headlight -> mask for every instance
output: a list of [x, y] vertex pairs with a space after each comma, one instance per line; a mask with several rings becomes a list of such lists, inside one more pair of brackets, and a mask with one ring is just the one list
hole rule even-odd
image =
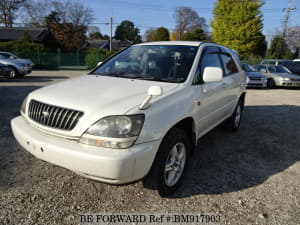
[[279, 78], [284, 81], [289, 81], [291, 79], [289, 78]]
[[26, 64], [19, 63], [21, 64], [16, 64], [23, 70], [27, 69], [26, 68]]
[[21, 111], [22, 114], [25, 114], [26, 112], [26, 106], [28, 98], [27, 96], [23, 101], [21, 107], [20, 111]]
[[144, 119], [144, 114], [139, 114], [137, 115], [115, 116], [111, 116], [103, 118], [98, 121], [94, 124], [84, 133], [80, 139], [80, 142], [86, 144], [93, 145], [110, 148], [127, 148], [133, 145], [137, 138], [140, 132], [143, 125]]

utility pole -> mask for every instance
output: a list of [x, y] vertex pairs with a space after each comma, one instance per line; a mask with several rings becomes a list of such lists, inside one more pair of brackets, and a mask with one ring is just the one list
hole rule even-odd
[[109, 48], [111, 52], [112, 50], [112, 30], [113, 22], [113, 18], [111, 15], [110, 20], [110, 45]]
[[283, 48], [284, 44], [287, 31], [287, 28], [290, 17], [290, 12], [297, 9], [295, 8], [297, 7], [292, 7], [291, 5], [291, 1], [289, 1], [288, 4], [288, 8], [284, 8], [283, 10], [286, 14], [283, 22], [283, 28], [282, 37], [282, 41], [280, 54], [281, 58], [283, 54]]

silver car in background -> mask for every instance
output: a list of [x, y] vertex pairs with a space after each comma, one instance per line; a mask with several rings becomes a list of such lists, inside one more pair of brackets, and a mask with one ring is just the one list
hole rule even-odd
[[17, 76], [24, 76], [32, 72], [33, 62], [29, 59], [24, 59], [20, 58], [13, 54], [8, 52], [0, 52], [0, 63], [1, 63], [9, 67], [11, 70], [9, 74], [8, 78], [13, 78]]
[[265, 75], [267, 78], [267, 88], [284, 87], [300, 87], [300, 76], [298, 75], [292, 74], [290, 70], [287, 68], [281, 65], [262, 64], [258, 65], [255, 65], [254, 68]]
[[267, 79], [265, 75], [257, 71], [255, 68], [248, 64], [242, 64], [242, 67], [245, 72], [246, 72], [247, 80], [247, 87], [261, 87], [263, 88], [267, 86]]

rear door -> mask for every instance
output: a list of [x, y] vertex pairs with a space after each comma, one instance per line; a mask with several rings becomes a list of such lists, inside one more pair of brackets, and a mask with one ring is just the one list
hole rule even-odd
[[223, 116], [227, 116], [231, 114], [235, 108], [241, 91], [241, 87], [243, 80], [241, 73], [242, 73], [233, 57], [227, 49], [221, 48], [220, 47], [221, 51], [220, 56], [223, 67], [224, 72], [222, 85], [224, 98], [223, 101], [224, 105], [223, 106]]

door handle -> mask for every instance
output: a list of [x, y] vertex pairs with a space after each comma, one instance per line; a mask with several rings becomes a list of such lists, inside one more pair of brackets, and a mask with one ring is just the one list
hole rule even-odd
[[222, 83], [222, 88], [227, 88], [228, 86], [228, 84], [226, 83]]

